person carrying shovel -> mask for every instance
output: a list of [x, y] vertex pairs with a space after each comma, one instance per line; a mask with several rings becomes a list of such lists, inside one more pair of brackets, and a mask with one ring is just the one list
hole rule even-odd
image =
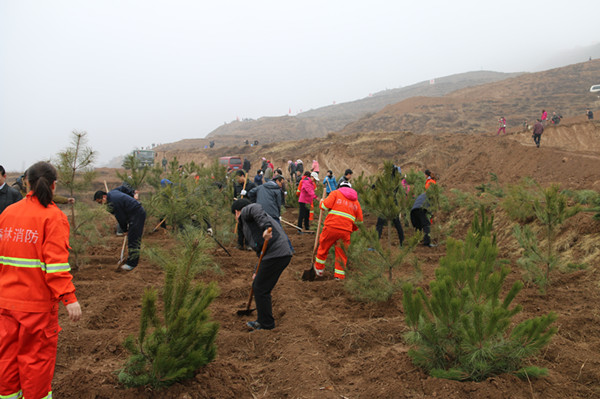
[[[231, 209], [243, 228], [244, 237], [250, 242], [250, 246], [260, 257], [263, 244], [267, 242], [253, 278], [252, 288], [256, 305], [257, 315], [257, 321], [249, 321], [246, 325], [252, 330], [270, 330], [276, 327], [272, 311], [271, 293], [281, 274], [291, 261], [292, 254], [287, 237], [281, 225], [265, 212], [260, 204], [254, 204], [244, 198], [233, 202]], [[251, 312], [248, 306], [247, 311], [238, 314], [247, 314]]]

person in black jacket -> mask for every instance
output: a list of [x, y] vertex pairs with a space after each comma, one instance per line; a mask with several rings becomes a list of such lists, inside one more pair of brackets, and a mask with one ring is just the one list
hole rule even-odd
[[20, 192], [12, 187], [9, 187], [6, 183], [6, 175], [4, 167], [0, 165], [0, 213], [2, 213], [8, 206], [21, 200], [22, 196]]
[[133, 270], [138, 264], [139, 260], [139, 253], [141, 245], [141, 240], [143, 233], [143, 229], [146, 217], [146, 212], [140, 203], [129, 194], [131, 190], [123, 185], [107, 193], [103, 191], [97, 191], [94, 195], [94, 201], [100, 204], [107, 204], [109, 212], [113, 214], [117, 220], [119, 225], [123, 232], [127, 232], [128, 236], [128, 256], [125, 264], [121, 266], [122, 270], [129, 271]]
[[[255, 276], [252, 284], [257, 311], [257, 321], [248, 321], [247, 326], [252, 330], [271, 329], [275, 328], [275, 322], [272, 312], [271, 292], [283, 271], [291, 261], [292, 253], [284, 230], [272, 217], [267, 214], [260, 204], [252, 204], [248, 199], [238, 199], [232, 205], [232, 212], [243, 227], [243, 232], [251, 247], [259, 257], [265, 240], [269, 240], [267, 247]], [[272, 227], [272, 233], [268, 232], [268, 227]]]
[[[242, 170], [238, 170], [235, 172], [234, 195], [234, 200], [244, 198], [248, 198], [248, 192], [257, 187], [250, 180], [246, 181], [247, 177], [245, 172]], [[242, 250], [246, 249], [245, 245], [248, 241], [244, 239], [244, 236], [242, 231], [241, 220], [238, 224], [237, 235], [238, 233], [237, 249]]]

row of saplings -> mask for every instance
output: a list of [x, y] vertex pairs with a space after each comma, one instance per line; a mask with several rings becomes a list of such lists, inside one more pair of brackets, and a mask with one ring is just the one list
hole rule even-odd
[[[513, 328], [511, 320], [522, 308], [510, 305], [523, 285], [518, 280], [501, 299], [508, 268], [505, 262], [497, 259], [498, 251], [491, 221], [486, 216], [485, 208], [492, 209], [500, 202], [512, 219], [522, 223], [538, 220], [545, 235], [538, 240], [530, 227], [515, 226], [514, 234], [523, 249], [523, 255], [518, 263], [526, 268], [526, 275], [544, 290], [548, 284], [550, 271], [561, 263], [554, 247], [558, 229], [565, 220], [580, 210], [579, 206], [567, 208], [567, 196], [555, 186], [545, 189], [513, 185], [506, 193], [493, 176], [492, 182], [477, 188], [484, 194], [477, 196], [452, 190], [458, 206], [470, 209], [480, 209], [464, 241], [446, 239], [447, 253], [436, 270], [436, 279], [430, 283], [429, 296], [424, 290], [393, 279], [392, 271], [405, 261], [422, 236], [414, 233], [400, 249], [392, 248], [390, 234], [391, 220], [399, 213], [407, 215], [415, 197], [424, 190], [423, 174], [412, 171], [401, 177], [391, 162], [387, 162], [378, 175], [358, 177], [354, 183], [364, 208], [388, 219], [387, 248], [382, 247], [375, 231], [362, 227], [353, 237], [349, 251], [350, 269], [345, 284], [361, 300], [388, 300], [396, 289], [402, 287], [406, 322], [411, 329], [405, 338], [414, 347], [409, 353], [414, 362], [434, 376], [464, 380], [481, 380], [491, 375], [507, 372], [529, 377], [541, 376], [547, 371], [534, 367], [523, 367], [523, 361], [547, 345], [556, 330], [551, 325], [556, 318], [554, 313], [522, 322]], [[139, 168], [134, 157], [126, 159], [127, 173], [118, 175], [136, 189], [149, 184], [154, 190], [149, 200], [142, 199], [145, 208], [159, 220], [166, 220], [179, 244], [168, 255], [159, 248], [146, 248], [145, 255], [164, 268], [165, 276], [161, 294], [163, 315], [157, 311], [158, 290], [152, 288], [144, 293], [139, 333], [124, 342], [131, 356], [119, 374], [119, 380], [127, 386], [166, 386], [193, 377], [196, 371], [213, 360], [216, 354], [215, 340], [219, 326], [210, 319], [208, 306], [219, 295], [216, 283], [202, 284], [195, 278], [207, 269], [219, 270], [207, 252], [215, 245], [204, 232], [203, 219], [211, 219], [217, 239], [230, 243], [234, 240], [233, 219], [228, 211], [231, 203], [232, 188], [224, 170], [218, 163], [205, 167], [191, 163], [180, 168], [176, 159], [172, 162], [166, 175], [159, 169]], [[73, 144], [58, 156], [58, 164], [62, 182], [71, 192], [82, 190], [94, 179], [90, 167], [95, 154], [86, 144], [86, 132], [73, 132]], [[93, 244], [96, 214], [79, 201], [72, 214], [71, 244], [76, 261], [87, 245]], [[436, 185], [427, 190], [432, 212], [450, 211], [451, 207], [440, 186]], [[572, 193], [570, 197], [580, 204], [591, 204], [590, 210], [597, 210], [600, 200], [598, 193]], [[411, 188], [410, 193], [394, 189], [400, 186], [402, 177]], [[172, 184], [161, 187], [161, 178], [168, 178]], [[537, 242], [546, 242], [546, 249], [539, 249]], [[418, 270], [418, 259], [414, 258], [414, 266]], [[437, 235], [449, 235], [438, 230]]]
[[[440, 261], [435, 280], [430, 283], [430, 295], [406, 282], [402, 287], [404, 308], [410, 332], [404, 337], [413, 346], [409, 354], [414, 363], [436, 377], [479, 381], [496, 374], [510, 373], [529, 378], [545, 375], [547, 370], [532, 366], [524, 367], [523, 362], [546, 346], [557, 329], [551, 325], [557, 319], [554, 313], [524, 321], [515, 326], [510, 321], [522, 308], [511, 303], [524, 285], [516, 281], [506, 295], [500, 296], [510, 268], [497, 258], [498, 252], [495, 237], [492, 233], [492, 221], [481, 206], [464, 241], [448, 238], [446, 242], [447, 254]], [[167, 386], [181, 380], [192, 378], [198, 369], [213, 360], [216, 354], [215, 341], [219, 325], [210, 320], [208, 307], [218, 294], [217, 285], [200, 283], [194, 278], [212, 262], [206, 253], [212, 244], [201, 229], [181, 225], [175, 231], [177, 253], [167, 256], [155, 247], [147, 250], [148, 255], [164, 268], [165, 280], [162, 295], [164, 315], [159, 317], [156, 303], [158, 296], [156, 290], [147, 290], [144, 295], [139, 335], [126, 340], [125, 345], [132, 355], [119, 374], [119, 380], [127, 386], [150, 385], [156, 387]], [[168, 207], [181, 211], [181, 192], [174, 194], [172, 190], [205, 190], [210, 180], [192, 183], [190, 178], [180, 175], [170, 177], [178, 183], [155, 192], [149, 203], [161, 203], [157, 218], [169, 212]], [[400, 263], [418, 242], [420, 235], [414, 234], [402, 249], [370, 251], [372, 260], [387, 259], [390, 282], [392, 267]], [[361, 228], [357, 245], [363, 249], [349, 248], [350, 252], [362, 251], [368, 246], [379, 246], [379, 241], [375, 232]], [[385, 269], [380, 268], [377, 276], [356, 275], [367, 280], [357, 285], [362, 289], [369, 289], [367, 281], [378, 284]], [[370, 184], [381, 178], [388, 179], [385, 168], [380, 175], [373, 176]], [[224, 189], [210, 184], [218, 195]], [[361, 259], [369, 263], [369, 251]], [[205, 210], [205, 214], [214, 214], [215, 210]], [[354, 283], [350, 272], [348, 284]]]

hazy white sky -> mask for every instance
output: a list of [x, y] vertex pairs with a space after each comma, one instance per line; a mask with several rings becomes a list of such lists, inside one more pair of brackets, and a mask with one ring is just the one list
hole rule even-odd
[[584, 0], [558, 1], [504, 0], [499, 2], [434, 0], [419, 2], [384, 0], [255, 1], [129, 0], [0, 0], [0, 163], [8, 170], [22, 170], [38, 160], [50, 158], [69, 144], [71, 130], [87, 130], [92, 147], [100, 153], [98, 165], [138, 147], [204, 136], [222, 124], [236, 119], [284, 115], [291, 109], [293, 114], [326, 105], [359, 99], [377, 91], [408, 85], [432, 78], [481, 69], [508, 72], [530, 70], [557, 51], [592, 45], [600, 41], [600, 1]]

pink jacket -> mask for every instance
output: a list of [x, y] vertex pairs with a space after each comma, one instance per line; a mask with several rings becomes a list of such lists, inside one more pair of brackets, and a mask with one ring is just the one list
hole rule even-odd
[[303, 179], [301, 190], [299, 197], [299, 202], [309, 204], [313, 202], [317, 197], [315, 193], [315, 187], [312, 181], [309, 177]]
[[314, 160], [312, 164], [312, 171], [319, 173], [319, 165], [318, 161]]

